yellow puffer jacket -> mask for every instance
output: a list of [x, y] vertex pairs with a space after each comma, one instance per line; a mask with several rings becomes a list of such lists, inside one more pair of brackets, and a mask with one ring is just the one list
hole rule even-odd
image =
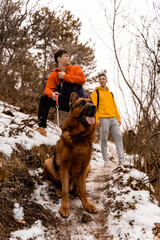
[[109, 89], [107, 86], [105, 90], [103, 87], [96, 87], [94, 92], [93, 92], [91, 96], [93, 104], [95, 104], [96, 107], [97, 105], [97, 94], [96, 89], [100, 90], [99, 91], [99, 104], [98, 109], [96, 113], [96, 122], [98, 122], [100, 118], [109, 118], [116, 117], [119, 122], [120, 120], [120, 115], [117, 108], [114, 98], [114, 95], [113, 97], [110, 91], [109, 93]]

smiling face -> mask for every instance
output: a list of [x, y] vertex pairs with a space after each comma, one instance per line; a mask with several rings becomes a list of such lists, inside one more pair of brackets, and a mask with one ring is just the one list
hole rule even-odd
[[99, 83], [101, 87], [106, 88], [106, 84], [108, 81], [107, 82], [107, 77], [102, 75], [102, 76], [99, 77]]

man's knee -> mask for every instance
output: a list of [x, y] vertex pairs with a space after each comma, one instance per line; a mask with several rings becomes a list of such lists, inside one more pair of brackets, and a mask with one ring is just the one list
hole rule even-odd
[[104, 137], [100, 139], [101, 143], [102, 146], [106, 146], [107, 144], [107, 142], [108, 138], [106, 137]]
[[42, 106], [46, 106], [47, 109], [51, 107], [54, 107], [54, 109], [56, 105], [56, 101], [55, 101], [47, 96], [48, 95], [42, 95], [40, 98], [40, 105]]
[[116, 137], [118, 138], [122, 138], [121, 132], [119, 131], [118, 130], [115, 134]]
[[121, 133], [117, 133], [113, 136], [114, 140], [114, 141], [119, 142], [123, 141], [122, 140], [122, 136]]
[[42, 95], [40, 98], [40, 102], [43, 103], [47, 102], [48, 98], [48, 96], [46, 95]]

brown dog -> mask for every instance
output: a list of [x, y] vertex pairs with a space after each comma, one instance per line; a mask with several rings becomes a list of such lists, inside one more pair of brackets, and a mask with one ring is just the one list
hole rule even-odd
[[58, 184], [61, 186], [62, 202], [61, 201], [60, 214], [64, 217], [68, 217], [70, 212], [69, 203], [69, 191], [76, 187], [76, 191], [81, 200], [85, 210], [91, 213], [97, 213], [96, 207], [88, 201], [86, 194], [86, 178], [88, 173], [90, 169], [90, 162], [92, 150], [92, 144], [94, 139], [95, 123], [95, 117], [96, 107], [89, 98], [79, 98], [75, 92], [71, 94], [70, 101], [70, 112], [68, 118], [62, 127], [62, 133], [60, 139], [57, 143], [55, 147], [54, 159], [50, 158], [46, 159], [44, 163], [44, 174], [46, 179]]

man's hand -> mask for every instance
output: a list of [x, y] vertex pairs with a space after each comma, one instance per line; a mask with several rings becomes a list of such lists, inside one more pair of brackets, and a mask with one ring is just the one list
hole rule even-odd
[[99, 122], [96, 123], [96, 128], [99, 128], [101, 125], [101, 123]]
[[59, 74], [58, 75], [59, 79], [63, 79], [65, 74], [66, 73], [62, 71], [57, 73]]
[[59, 95], [59, 93], [55, 91], [55, 92], [52, 93], [52, 99], [56, 101], [56, 95]]
[[119, 122], [119, 126], [121, 126], [121, 121], [117, 121]]

